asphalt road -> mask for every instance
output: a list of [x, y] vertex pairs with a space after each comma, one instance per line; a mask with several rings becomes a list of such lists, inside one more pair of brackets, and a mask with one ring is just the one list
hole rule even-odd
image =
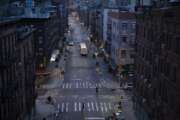
[[[119, 95], [120, 91], [118, 91], [118, 85], [113, 83], [111, 79], [106, 78], [106, 79], [96, 71], [96, 66], [95, 64], [96, 60], [89, 56], [81, 56], [79, 51], [79, 47], [80, 46], [76, 45], [71, 47], [70, 52], [71, 50], [71, 54], [67, 56], [66, 69], [65, 76], [64, 80], [60, 86], [59, 87], [59, 93], [56, 97], [57, 104], [59, 104], [59, 110], [62, 114], [63, 118], [63, 120], [73, 120], [77, 119], [75, 120], [94, 119], [92, 120], [99, 119], [104, 119], [104, 117], [112, 113], [114, 106], [119, 99]], [[117, 91], [111, 91], [111, 88], [117, 88]], [[96, 88], [99, 88], [98, 93], [96, 93]], [[83, 109], [83, 105], [84, 103], [84, 107]]]
[[[49, 120], [103, 120], [114, 112], [115, 107], [120, 100], [122, 101], [122, 109], [125, 116], [126, 120], [136, 120], [133, 112], [132, 107], [131, 96], [129, 96], [120, 88], [118, 83], [114, 79], [111, 74], [107, 72], [106, 64], [101, 61], [93, 58], [90, 54], [87, 56], [81, 56], [79, 48], [79, 42], [86, 42], [88, 35], [85, 28], [81, 25], [79, 21], [77, 21], [73, 18], [70, 18], [71, 26], [71, 30], [70, 37], [75, 42], [74, 46], [70, 46], [70, 52], [67, 56], [65, 64], [65, 72], [64, 79], [60, 79], [59, 75], [52, 77], [48, 85], [44, 85], [47, 91], [45, 95], [39, 96], [37, 100], [41, 103], [40, 107], [36, 108], [41, 112], [41, 116], [49, 114], [49, 113], [46, 109], [50, 109], [50, 115], [54, 113], [58, 113], [56, 119], [53, 117], [45, 117]], [[48, 97], [46, 96], [52, 96], [55, 101], [53, 108], [48, 107], [44, 107], [46, 104], [42, 102]], [[95, 66], [96, 60], [100, 62], [100, 73], [96, 69], [96, 64]], [[89, 49], [89, 53], [93, 53], [93, 49]], [[96, 88], [98, 88], [98, 93], [96, 93]], [[46, 114], [45, 114], [41, 111], [46, 111]], [[121, 96], [123, 96], [123, 100], [121, 100]], [[115, 88], [115, 91], [110, 90]], [[54, 69], [59, 69], [58, 67]]]

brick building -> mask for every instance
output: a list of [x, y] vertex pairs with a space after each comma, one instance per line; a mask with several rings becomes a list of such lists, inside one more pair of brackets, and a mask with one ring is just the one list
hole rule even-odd
[[34, 85], [35, 77], [35, 66], [34, 55], [33, 34], [33, 30], [31, 27], [25, 26], [20, 26], [18, 25], [19, 21], [19, 19], [15, 19], [17, 20], [13, 20], [1, 21], [0, 24], [1, 31], [0, 32], [0, 113], [0, 119], [3, 120], [23, 120], [29, 115], [30, 115], [33, 110], [34, 103], [35, 97]]
[[137, 46], [136, 51], [137, 51], [136, 58], [136, 70], [137, 78], [135, 82], [134, 95], [134, 106], [139, 120], [180, 120], [180, 87], [179, 89], [180, 83], [180, 21], [180, 13], [179, 15], [180, 9], [179, 4], [167, 4], [167, 0], [164, 5], [162, 4], [154, 3], [155, 7], [152, 5], [146, 7], [142, 5], [138, 6], [137, 13], [137, 35], [136, 42]]
[[60, 31], [59, 22], [60, 22], [58, 17], [56, 13], [57, 12], [52, 12], [50, 15], [47, 11], [47, 14], [42, 14], [38, 16], [22, 18], [21, 23], [25, 25], [29, 25], [33, 26], [36, 30], [36, 31], [34, 34], [35, 53], [36, 63], [36, 68], [37, 74], [42, 73], [44, 74], [45, 71], [50, 59], [53, 49], [54, 49], [58, 47], [58, 43], [60, 39]]

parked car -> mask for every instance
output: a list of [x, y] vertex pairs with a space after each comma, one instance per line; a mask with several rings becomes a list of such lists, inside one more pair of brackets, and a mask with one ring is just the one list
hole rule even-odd
[[[119, 104], [115, 106], [115, 113], [114, 111], [113, 115], [115, 118], [115, 120], [125, 120], [125, 117], [123, 113], [121, 105], [118, 103]], [[120, 103], [121, 103], [121, 102], [120, 101]]]
[[122, 110], [121, 112], [117, 112], [115, 113], [116, 117], [116, 120], [125, 120], [125, 115], [124, 117]]
[[74, 42], [72, 41], [68, 43], [69, 46], [73, 46], [74, 44]]

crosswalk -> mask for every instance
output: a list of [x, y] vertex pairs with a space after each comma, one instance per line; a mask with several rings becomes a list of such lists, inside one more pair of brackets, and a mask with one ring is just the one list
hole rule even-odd
[[65, 83], [61, 83], [63, 84], [59, 87], [63, 89], [79, 88], [97, 88], [95, 87], [101, 88], [105, 87], [107, 85], [106, 81], [101, 82], [97, 83], [94, 83], [86, 81], [74, 81], [76, 82]]
[[63, 102], [59, 104], [58, 105], [57, 107], [59, 112], [102, 112], [104, 113], [112, 111], [112, 110], [114, 106], [112, 103], [108, 102], [99, 102], [93, 101], [95, 102], [85, 102], [87, 103], [79, 102], [72, 102], [74, 103], [67, 102]]

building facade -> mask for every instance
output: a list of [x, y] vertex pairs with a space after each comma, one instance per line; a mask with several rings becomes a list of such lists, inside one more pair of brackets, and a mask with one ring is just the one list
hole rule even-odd
[[13, 21], [8, 21], [0, 22], [0, 26], [1, 30], [0, 35], [0, 104], [1, 102], [0, 110], [1, 114], [0, 115], [1, 120], [23, 120], [28, 116], [30, 116], [34, 106], [35, 102], [35, 92], [34, 88], [35, 76], [35, 67], [34, 54], [33, 35], [33, 31], [34, 30], [29, 27], [21, 26], [17, 25], [19, 20], [11, 20]]
[[111, 56], [112, 62], [113, 62], [117, 65], [118, 71], [118, 73], [122, 73], [125, 68], [129, 70], [128, 67], [135, 65], [134, 64], [134, 58], [135, 50], [134, 52], [135, 42], [135, 37], [136, 27], [135, 29], [136, 23], [135, 18], [135, 14], [127, 11], [120, 11], [118, 12], [110, 12], [111, 22], [111, 27], [112, 31], [111, 36]]
[[31, 17], [26, 17], [21, 20], [22, 24], [27, 25], [33, 26], [36, 30], [36, 31], [34, 34], [35, 53], [36, 63], [36, 70], [37, 74], [42, 74], [46, 73], [46, 68], [50, 60], [51, 55], [53, 50], [56, 48], [58, 48], [58, 44], [60, 40], [60, 29], [59, 25], [60, 23], [59, 18], [56, 12], [51, 12], [50, 14], [44, 15], [43, 14], [39, 16]]
[[136, 42], [137, 46], [136, 51], [136, 61], [135, 59], [136, 67], [136, 78], [134, 90], [134, 107], [139, 120], [179, 120], [180, 118], [179, 111], [180, 113], [180, 95], [179, 91], [180, 81], [180, 37], [180, 13], [179, 15], [180, 10], [179, 3], [173, 4], [175, 3], [168, 3], [168, 5], [166, 0], [163, 5], [163, 2], [148, 6], [144, 6], [143, 4], [139, 4], [137, 11], [137, 35]]

